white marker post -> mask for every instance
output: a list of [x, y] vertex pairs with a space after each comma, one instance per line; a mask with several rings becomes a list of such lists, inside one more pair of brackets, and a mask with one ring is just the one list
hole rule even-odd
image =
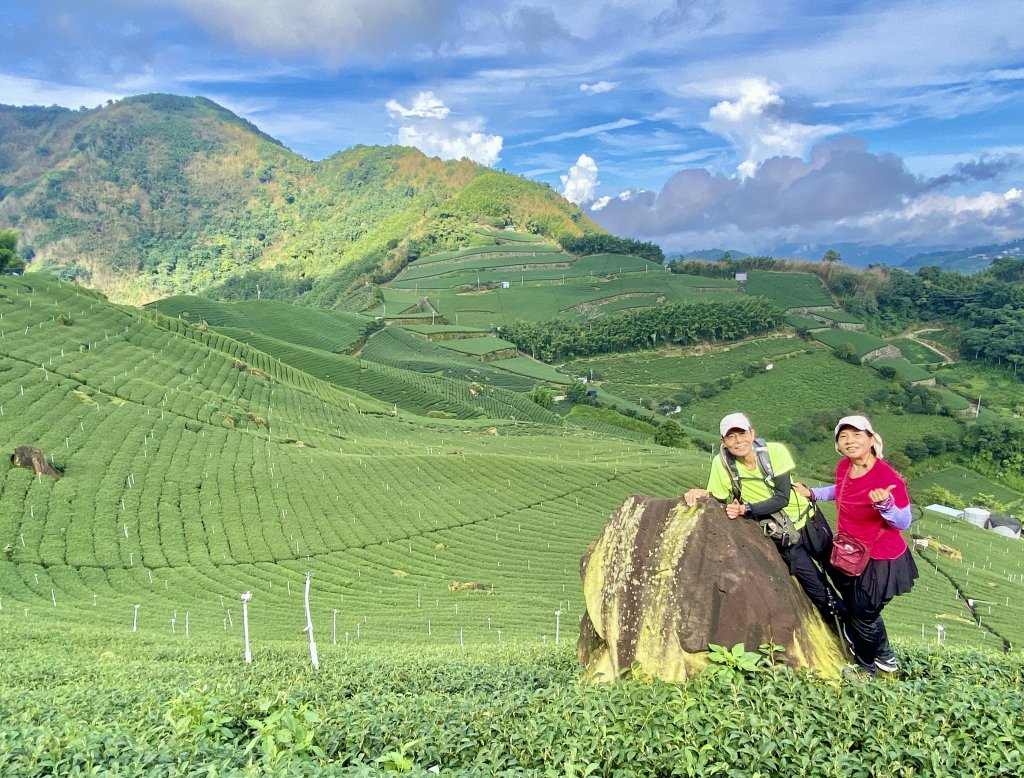
[[244, 639], [245, 663], [252, 663], [252, 657], [250, 647], [247, 608], [248, 601], [251, 599], [251, 592], [248, 591], [240, 596], [242, 602], [243, 620], [243, 631]]
[[132, 631], [133, 633], [137, 631], [137, 613], [140, 606], [139, 604], [135, 604], [133, 610], [133, 624]]
[[555, 637], [554, 639], [555, 645], [559, 645], [560, 625], [560, 619], [561, 611], [557, 609], [554, 613], [556, 619], [555, 632]]
[[311, 658], [312, 664], [315, 670], [319, 670], [319, 665], [317, 649], [313, 631], [309, 601], [310, 582], [312, 575], [312, 571], [307, 571], [306, 575], [304, 599], [306, 622], [306, 630], [308, 634]]

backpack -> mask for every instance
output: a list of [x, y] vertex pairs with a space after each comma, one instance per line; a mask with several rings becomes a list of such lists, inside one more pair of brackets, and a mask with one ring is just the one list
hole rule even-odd
[[[799, 544], [800, 534], [784, 511], [780, 510], [757, 520], [764, 534], [775, 542], [783, 549]], [[759, 468], [764, 474], [764, 483], [774, 491], [774, 473], [768, 453], [767, 444], [765, 438], [755, 438], [753, 442], [755, 455]], [[721, 458], [731, 479], [732, 492], [735, 500], [741, 501], [740, 477], [735, 459], [723, 445], [720, 450]]]

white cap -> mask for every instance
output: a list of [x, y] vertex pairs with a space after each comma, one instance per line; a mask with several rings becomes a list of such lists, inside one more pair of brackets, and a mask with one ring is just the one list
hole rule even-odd
[[721, 419], [720, 426], [720, 433], [721, 437], [725, 437], [728, 432], [733, 429], [740, 429], [744, 431], [749, 431], [753, 429], [752, 425], [747, 416], [741, 413], [732, 413]]
[[[882, 458], [883, 446], [883, 442], [881, 436], [874, 431], [870, 421], [867, 417], [860, 415], [852, 415], [841, 418], [834, 428], [834, 434], [837, 439], [841, 429], [845, 427], [850, 427], [868, 433], [872, 439], [872, 450], [877, 458]], [[837, 452], [841, 454], [837, 441], [835, 448]]]

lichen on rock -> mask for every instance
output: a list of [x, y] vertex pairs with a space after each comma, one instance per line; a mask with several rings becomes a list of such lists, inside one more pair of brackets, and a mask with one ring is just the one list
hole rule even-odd
[[681, 498], [663, 500], [633, 494], [614, 512], [580, 564], [586, 610], [581, 622], [577, 654], [592, 679], [613, 680], [635, 669], [670, 682], [690, 677], [706, 665], [709, 643], [731, 646], [742, 642], [750, 651], [768, 642], [785, 646], [784, 660], [795, 667], [811, 667], [832, 675], [845, 661], [842, 646], [790, 574], [772, 541], [763, 535], [756, 521], [728, 519], [719, 503], [707, 498], [688, 508]]

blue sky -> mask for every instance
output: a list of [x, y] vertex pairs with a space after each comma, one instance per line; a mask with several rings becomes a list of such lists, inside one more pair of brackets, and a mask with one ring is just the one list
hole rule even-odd
[[615, 233], [659, 242], [669, 252], [717, 247], [759, 252], [802, 245], [809, 253], [831, 244], [919, 247], [969, 246], [1024, 238], [1024, 1], [902, 0], [828, 2], [824, 0], [591, 0], [587, 3], [514, 0], [7, 0], [0, 37], [0, 103], [92, 107], [129, 95], [155, 91], [206, 96], [234, 111], [309, 159], [321, 159], [356, 144], [411, 144], [434, 156], [463, 157], [551, 184]]

